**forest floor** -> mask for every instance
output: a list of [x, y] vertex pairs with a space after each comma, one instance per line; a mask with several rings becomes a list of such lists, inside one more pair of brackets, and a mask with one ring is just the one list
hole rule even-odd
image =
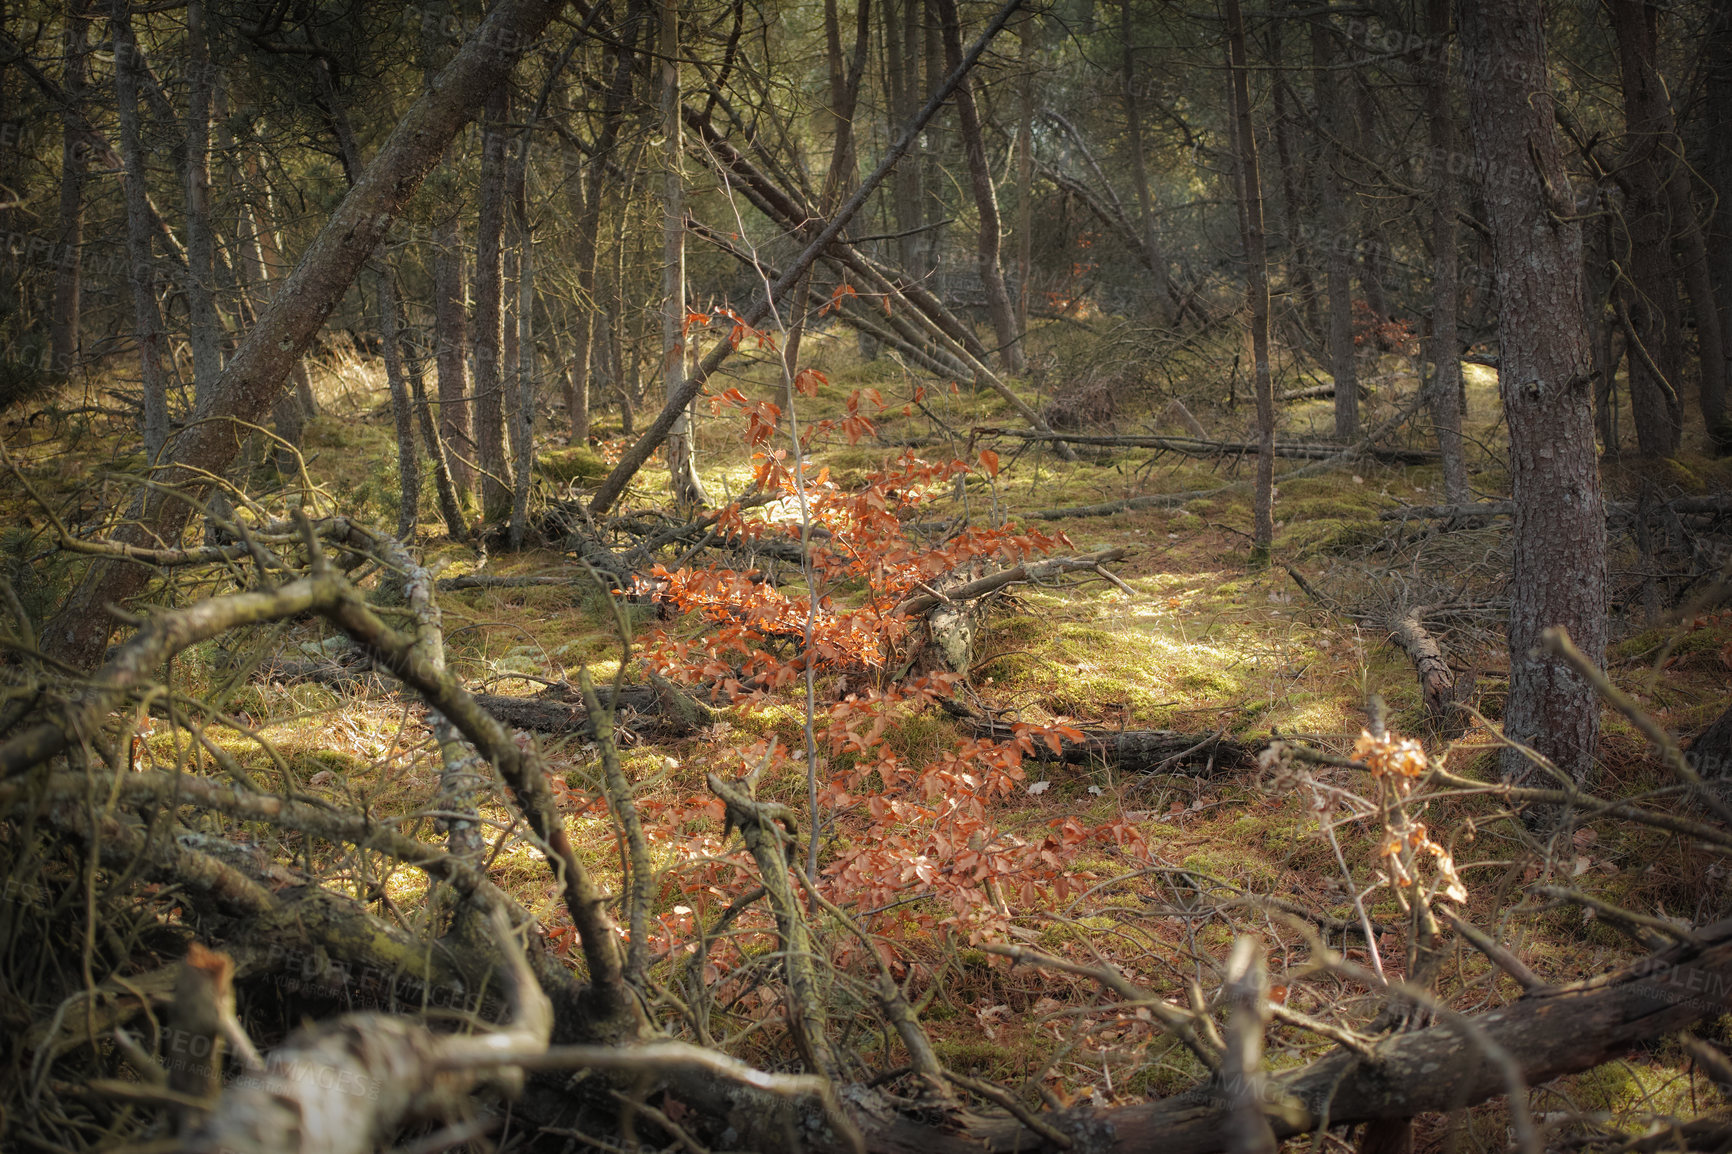
[[[1382, 695], [1393, 731], [1420, 739], [1456, 773], [1491, 780], [1496, 737], [1475, 720], [1451, 743], [1429, 729], [1411, 663], [1386, 636], [1390, 614], [1418, 605], [1453, 605], [1434, 628], [1477, 710], [1498, 716], [1507, 668], [1498, 609], [1507, 557], [1507, 519], [1443, 533], [1430, 523], [1379, 520], [1383, 510], [1442, 502], [1439, 468], [1361, 462], [1279, 485], [1273, 566], [1251, 565], [1248, 490], [1096, 518], [1023, 523], [1070, 538], [1059, 554], [1129, 546], [1114, 575], [1018, 587], [1000, 600], [976, 645], [969, 680], [981, 701], [1033, 724], [1224, 733], [1254, 745], [1275, 732], [1345, 756], [1365, 724], [1368, 696]], [[1232, 940], [1226, 921], [1143, 917], [1138, 905], [1166, 902], [1193, 876], [1351, 919], [1341, 868], [1303, 792], [1270, 792], [1253, 766], [1155, 775], [1030, 760], [1021, 787], [994, 800], [991, 822], [1004, 836], [1037, 842], [1069, 818], [1088, 828], [1128, 822], [1147, 848], [1085, 841], [1067, 865], [1080, 880], [1124, 878], [1105, 898], [1009, 903], [1015, 939], [1087, 962], [1108, 961], [1161, 996], [1179, 999]], [[958, 935], [896, 934], [881, 924], [916, 995], [940, 1056], [950, 1068], [1012, 1085], [1031, 1078], [1060, 1100], [1122, 1101], [1189, 1086], [1201, 1067], [1135, 1013], [1103, 1011], [1088, 981], [1003, 963]], [[921, 436], [920, 456], [978, 462], [981, 448], [999, 452], [998, 475], [977, 469], [964, 488], [975, 521], [1017, 523], [1036, 511], [1149, 493], [1205, 490], [1251, 476], [1255, 458], [1200, 460], [1118, 448], [1062, 462], [1048, 449], [968, 436], [974, 425], [1015, 424], [991, 393], [934, 392], [905, 417], [912, 390], [891, 360], [861, 363], [851, 340], [820, 333], [807, 346], [827, 381], [800, 417], [840, 417], [855, 390], [879, 389], [887, 408], [857, 445], [835, 434], [812, 455], [841, 489], [855, 487]], [[177, 689], [218, 694], [283, 757], [278, 769], [255, 742], [233, 741], [232, 753], [260, 774], [287, 774], [297, 790], [387, 813], [412, 811], [438, 769], [425, 755], [421, 712], [390, 693], [233, 678], [236, 654], [210, 644], [177, 662]], [[448, 659], [473, 690], [526, 696], [589, 669], [599, 682], [616, 671], [620, 644], [602, 599], [581, 584], [441, 593]], [[1522, 897], [1540, 872], [1482, 798], [1445, 798], [1426, 814], [1436, 838], [1452, 845], [1474, 923], [1497, 927], [1544, 980], [1567, 981], [1608, 969], [1638, 950], [1603, 921]], [[627, 745], [624, 764], [669, 877], [723, 848], [720, 821], [703, 803], [705, 771], [742, 769], [757, 738], [803, 749], [804, 695], [798, 688], [721, 710], [717, 725], [687, 740]], [[1732, 668], [1732, 613], [1654, 621], [1643, 595], [1640, 558], [1628, 534], [1614, 540], [1613, 678], [1676, 734], [1691, 735], [1724, 709]], [[1543, 868], [1596, 897], [1651, 914], [1700, 920], [1732, 913], [1724, 861], [1676, 837], [1606, 821], [1584, 826]], [[324, 366], [303, 452], [323, 508], [386, 527], [396, 522], [395, 449], [387, 397], [374, 366], [350, 360]], [[12, 459], [75, 522], [120, 499], [126, 426], [101, 415], [46, 416], [4, 427]], [[1168, 397], [1182, 395], [1215, 436], [1245, 438], [1251, 407], [1201, 403], [1202, 388], [1086, 364], [1055, 336], [1047, 391], [1105, 411], [1099, 432], [1152, 432]], [[1671, 1044], [1551, 1086], [1556, 1101], [1635, 1130], [1645, 1116], [1714, 1092]], [[33, 615], [43, 615], [75, 577], [72, 561], [30, 562], [48, 542], [45, 517], [10, 484], [0, 487], [4, 561]], [[580, 849], [604, 886], [620, 880], [613, 824], [595, 800], [593, 745], [545, 740]], [[571, 574], [557, 543], [513, 554], [447, 543], [429, 487], [421, 502], [423, 550], [449, 576]], [[1494, 374], [1466, 366], [1473, 486], [1484, 499], [1507, 497]], [[1668, 493], [1732, 492], [1732, 463], [1687, 454], [1661, 468], [1607, 464], [1608, 495], [1634, 501], [1646, 482]], [[1626, 719], [1606, 711], [1597, 794], [1629, 798], [1666, 784], [1665, 774]], [[698, 443], [703, 479], [717, 499], [746, 491], [752, 468], [742, 417], [706, 415]], [[965, 736], [955, 720], [934, 708], [896, 713], [885, 740], [911, 766], [938, 759]], [[1456, 953], [1439, 982], [1445, 998], [1460, 1011], [1493, 1008], [1519, 991], [1475, 953]], [[552, 927], [562, 916], [537, 852], [522, 842], [495, 857], [489, 871]], [[1413, 392], [1411, 360], [1376, 359], [1364, 423], [1373, 426]], [[1312, 947], [1281, 919], [1253, 912], [1277, 987]], [[775, 1048], [750, 1004], [735, 1006], [717, 1037], [742, 1057], [774, 1061]], [[1293, 991], [1293, 1006], [1320, 1016], [1351, 1015], [1364, 990], [1314, 981]], [[656, 911], [669, 935], [689, 928], [716, 900], [667, 885]], [[1325, 440], [1331, 401], [1282, 405], [1282, 439]], [[1355, 878], [1368, 877], [1382, 831], [1367, 823], [1343, 828], [1341, 850]], [[804, 812], [806, 776], [797, 756], [761, 790]], [[1269, 1046], [1276, 1067], [1311, 1059], [1321, 1040], [1280, 1029]], [[1502, 1150], [1507, 1112], [1493, 1104], [1472, 1112], [1471, 1141]], [[656, 507], [666, 496], [666, 469], [651, 465], [623, 507]], [[424, 900], [421, 877], [399, 870], [386, 888], [398, 912]], [[661, 620], [633, 606], [637, 629], [697, 637], [700, 618]], [[898, 1062], [889, 1041], [864, 1035], [843, 1040], [879, 1069]], [[326, 653], [321, 626], [297, 626], [268, 643]], [[870, 829], [846, 814], [835, 819], [826, 860]], [[1384, 888], [1366, 898], [1371, 918], [1400, 927], [1398, 901]], [[281, 502], [276, 470], [260, 465], [252, 489], [266, 507]], [[1399, 975], [1404, 945], [1397, 927], [1380, 942], [1384, 963]], [[144, 754], [169, 765], [187, 755], [164, 738]], [[739, 386], [770, 397], [763, 362]], [[1422, 419], [1400, 432], [1400, 444], [1427, 447]], [[956, 516], [955, 490], [933, 497], [933, 515]], [[182, 603], [205, 590], [176, 584], [165, 592]], [[1191, 354], [1194, 380], [1207, 376], [1205, 350]], [[1303, 574], [1327, 605], [1300, 589], [1287, 566]], [[819, 679], [819, 702], [836, 700], [834, 679]]]

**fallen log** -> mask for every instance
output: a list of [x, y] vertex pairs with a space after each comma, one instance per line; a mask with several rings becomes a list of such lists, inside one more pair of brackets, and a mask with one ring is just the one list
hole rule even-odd
[[[1128, 773], [1181, 772], [1199, 774], [1218, 768], [1246, 767], [1253, 761], [1255, 744], [1246, 744], [1219, 731], [1211, 734], [1188, 733], [1170, 730], [1117, 730], [1088, 728], [1082, 741], [1061, 739], [1058, 752], [1043, 738], [1035, 740], [1032, 756], [1039, 761], [1054, 761], [1068, 764], [1111, 763]], [[1013, 740], [1016, 731], [1010, 724], [979, 717], [969, 720], [973, 736], [1000, 741]]]
[[[1047, 520], [1095, 516], [1108, 516], [1135, 509], [1178, 506], [1194, 500], [1220, 497], [1249, 489], [1252, 481], [1245, 479], [1212, 489], [1166, 494], [1151, 494], [1093, 505], [1065, 507], [1034, 511], [1030, 516]], [[1340, 449], [1331, 456], [1300, 467], [1275, 478], [1277, 485], [1317, 474], [1354, 460], [1407, 420], [1418, 409], [1419, 399], [1416, 395], [1400, 410], [1355, 444]]]
[[[971, 431], [976, 435], [1013, 437], [1025, 440], [1061, 440], [1076, 445], [1157, 449], [1200, 458], [1240, 455], [1254, 456], [1260, 452], [1258, 443], [1150, 434], [1124, 435], [1088, 435], [1068, 433], [1059, 434], [994, 426], [977, 426]], [[1429, 463], [1439, 459], [1438, 451], [1385, 447], [1367, 445], [1357, 449], [1357, 455], [1385, 463], [1409, 465]], [[1326, 460], [1343, 454], [1345, 446], [1308, 443], [1277, 443], [1273, 454], [1279, 458]]]
[[[596, 692], [602, 708], [615, 711], [629, 710], [642, 719], [631, 726], [640, 734], [673, 737], [688, 736], [715, 723], [714, 711], [667, 678], [649, 669], [649, 684], [622, 686], [616, 695], [613, 685], [597, 685]], [[531, 698], [478, 695], [478, 700], [499, 718], [520, 728], [543, 732], [589, 732], [590, 726], [585, 704], [576, 686], [564, 681]], [[524, 721], [515, 721], [500, 709], [517, 713]]]
[[[1514, 501], [1492, 501], [1452, 505], [1406, 506], [1379, 512], [1379, 520], [1462, 520], [1487, 517], [1513, 516], [1515, 509]], [[1707, 495], [1678, 497], [1663, 503], [1675, 512], [1688, 515], [1712, 515], [1732, 513], [1732, 496]], [[1631, 503], [1606, 501], [1604, 506], [1607, 517], [1629, 517], [1637, 514], [1639, 506]]]
[[[1602, 1063], [1732, 1007], [1732, 920], [1700, 929], [1695, 940], [1584, 983], [1533, 991], [1501, 1009], [1379, 1039], [1371, 1054], [1342, 1048], [1298, 1069], [1268, 1073], [1261, 1101], [1274, 1136], [1279, 1140], [1324, 1128], [1451, 1112]], [[1080, 1154], [1124, 1154], [1156, 1148], [1174, 1154], [1214, 1154], [1228, 1147], [1235, 1087], [1211, 1081], [1158, 1101], [1114, 1107], [1087, 1106], [1022, 1117], [928, 1106], [912, 1111], [869, 1087], [756, 1072], [723, 1055], [688, 1046], [546, 1047], [540, 1030], [491, 1043], [491, 1063], [513, 1069], [609, 1066], [667, 1079], [687, 1110], [682, 1126], [697, 1139], [753, 1149], [789, 1148], [778, 1140], [796, 1127], [806, 1150], [862, 1150], [875, 1154], [975, 1154], [1067, 1148]], [[359, 1015], [306, 1033], [270, 1058], [269, 1072], [284, 1071], [291, 1054], [309, 1070], [353, 1070], [350, 1079], [301, 1077], [290, 1087], [270, 1076], [268, 1093], [230, 1090], [190, 1148], [213, 1149], [216, 1136], [241, 1138], [261, 1116], [274, 1117], [291, 1095], [309, 1118], [343, 1115], [358, 1134], [371, 1137], [413, 1113], [442, 1078], [476, 1060], [445, 1047], [487, 1045], [489, 1039], [432, 1039], [398, 1019]], [[244, 1149], [306, 1149], [293, 1143], [262, 1143], [254, 1130]], [[355, 1031], [363, 1024], [387, 1031], [371, 1043]], [[346, 1045], [314, 1048], [308, 1042], [340, 1036]], [[404, 1059], [380, 1061], [385, 1049], [398, 1046]], [[438, 1057], [409, 1061], [423, 1046]], [[1028, 951], [1008, 949], [1020, 961]]]
[[[1333, 382], [1283, 391], [1275, 396], [1277, 403], [1293, 402], [1302, 400], [1325, 399], [1333, 398], [1335, 394], [1335, 386]], [[1360, 400], [1365, 398], [1365, 391], [1362, 387], [1359, 391]]]
[[437, 589], [442, 592], [476, 589], [511, 589], [548, 586], [573, 585], [578, 581], [587, 579], [587, 574], [575, 573], [568, 576], [503, 576], [475, 574], [439, 579], [435, 583]]
[[1411, 609], [1389, 621], [1389, 635], [1405, 652], [1415, 667], [1428, 718], [1436, 726], [1450, 721], [1451, 706], [1456, 698], [1455, 678], [1436, 640], [1424, 627], [1423, 618], [1429, 607], [1423, 606]]
[[[635, 716], [630, 730], [645, 737], [685, 737], [715, 722], [712, 710], [666, 679], [652, 673], [652, 684], [624, 686], [616, 697], [611, 685], [597, 688], [604, 708], [629, 711]], [[592, 731], [587, 712], [574, 687], [559, 684], [533, 697], [475, 693], [474, 700], [503, 724], [525, 731], [548, 734], [588, 734]], [[257, 679], [285, 682], [306, 681], [342, 689], [383, 687], [388, 674], [363, 660], [351, 663], [329, 660], [280, 660], [260, 668]]]
[[1118, 546], [1081, 557], [1060, 557], [1025, 563], [990, 574], [944, 592], [928, 592], [910, 597], [897, 606], [895, 613], [902, 616], [916, 616], [946, 602], [966, 602], [986, 595], [1017, 582], [1047, 580], [1066, 573], [1093, 570], [1109, 562], [1122, 559], [1129, 550]]

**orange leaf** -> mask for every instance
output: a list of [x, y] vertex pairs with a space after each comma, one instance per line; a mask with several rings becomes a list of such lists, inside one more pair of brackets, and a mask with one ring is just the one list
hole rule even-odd
[[999, 457], [993, 450], [984, 449], [980, 451], [979, 457], [982, 464], [986, 469], [991, 477], [997, 477], [999, 470]]

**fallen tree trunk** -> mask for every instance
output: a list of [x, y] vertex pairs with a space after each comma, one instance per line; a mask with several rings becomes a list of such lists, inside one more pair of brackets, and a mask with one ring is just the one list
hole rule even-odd
[[1120, 560], [1129, 552], [1127, 548], [1117, 547], [1078, 557], [1062, 557], [1024, 563], [974, 580], [941, 593], [931, 591], [910, 597], [897, 606], [895, 613], [902, 616], [916, 616], [946, 602], [965, 602], [981, 597], [1017, 582], [1047, 580], [1065, 573], [1094, 570], [1108, 562]]
[[[866, 1150], [870, 1154], [971, 1154], [1068, 1149], [1080, 1154], [1128, 1154], [1157, 1148], [1172, 1154], [1213, 1154], [1228, 1148], [1235, 1087], [1207, 1081], [1177, 1096], [1130, 1106], [1070, 1109], [1023, 1118], [949, 1108], [908, 1111], [879, 1091], [852, 1084], [831, 1092], [825, 1079], [766, 1075], [693, 1047], [543, 1047], [530, 1037], [447, 1040], [416, 1032], [400, 1020], [368, 1016], [316, 1031], [271, 1056], [269, 1070], [281, 1074], [293, 1054], [310, 1070], [352, 1070], [359, 1083], [302, 1076], [290, 1088], [273, 1076], [263, 1086], [230, 1092], [200, 1137], [238, 1137], [236, 1122], [275, 1112], [288, 1099], [321, 1117], [333, 1109], [362, 1134], [379, 1134], [383, 1123], [411, 1115], [447, 1071], [473, 1067], [475, 1051], [420, 1059], [420, 1046], [436, 1053], [447, 1045], [490, 1046], [494, 1064], [518, 1068], [568, 1068], [587, 1065], [632, 1070], [670, 1080], [687, 1109], [682, 1128], [705, 1140], [731, 1133], [734, 1147], [783, 1149], [792, 1123], [812, 1151]], [[1325, 1128], [1450, 1112], [1594, 1066], [1732, 1008], [1732, 920], [1697, 930], [1696, 939], [1617, 972], [1571, 986], [1540, 989], [1498, 1010], [1380, 1039], [1370, 1053], [1341, 1049], [1298, 1069], [1268, 1074], [1261, 1108], [1278, 1140]], [[236, 1149], [292, 1151], [315, 1149], [283, 1138], [300, 1131], [288, 1126], [261, 1131]], [[559, 1108], [566, 1095], [541, 1093], [528, 1113]], [[355, 1027], [376, 1024], [389, 1032], [364, 1046]], [[406, 1051], [398, 1062], [379, 1062], [377, 1056], [400, 1045]], [[360, 1102], [342, 1100], [355, 1083], [370, 1091]], [[335, 1037], [347, 1039], [348, 1048], [307, 1043]]]
[[[1284, 391], [1276, 395], [1276, 402], [1292, 402], [1306, 400], [1334, 398], [1336, 387], [1332, 382]], [[1361, 385], [1359, 392], [1360, 399], [1365, 399], [1367, 392]]]
[[[642, 737], [686, 737], [715, 722], [712, 710], [657, 674], [658, 683], [624, 686], [616, 697], [611, 685], [597, 688], [604, 709], [630, 711], [634, 716], [629, 728]], [[534, 697], [480, 693], [472, 695], [477, 704], [505, 725], [525, 731], [549, 734], [590, 734], [593, 730], [585, 707], [575, 690], [557, 685]], [[389, 674], [367, 662], [280, 660], [259, 669], [258, 678], [283, 682], [308, 681], [335, 688], [354, 689], [385, 685]]]
[[[1212, 489], [1166, 494], [1151, 494], [1093, 505], [1065, 507], [1035, 511], [1030, 516], [1048, 520], [1078, 517], [1109, 516], [1134, 509], [1178, 506], [1194, 500], [1220, 497], [1250, 488], [1250, 480], [1242, 480]], [[1352, 461], [1407, 420], [1418, 407], [1419, 397], [1414, 397], [1408, 404], [1356, 444], [1337, 451], [1334, 455], [1293, 470], [1276, 478], [1278, 484], [1317, 474]]]
[[[1076, 445], [1156, 449], [1175, 452], [1194, 457], [1213, 457], [1235, 455], [1255, 456], [1260, 451], [1257, 443], [1145, 434], [1137, 435], [1113, 435], [1049, 434], [1036, 431], [977, 425], [972, 431], [975, 435], [1013, 437], [1025, 440], [1061, 440]], [[1438, 451], [1383, 447], [1369, 445], [1359, 450], [1359, 456], [1391, 464], [1423, 464], [1439, 459]], [[1274, 450], [1275, 457], [1314, 460], [1332, 459], [1342, 454], [1342, 447], [1338, 445], [1291, 443], [1278, 443]]]
[[1388, 622], [1390, 637], [1400, 645], [1415, 666], [1428, 718], [1435, 724], [1447, 722], [1456, 694], [1455, 678], [1436, 640], [1424, 627], [1423, 618], [1428, 608], [1421, 606], [1410, 610]]
[[[1514, 515], [1514, 501], [1495, 501], [1455, 505], [1409, 506], [1381, 511], [1379, 520], [1451, 520]], [[1662, 503], [1678, 514], [1712, 515], [1732, 513], [1732, 496], [1705, 495], [1679, 497]], [[1607, 517], [1628, 517], [1637, 515], [1639, 507], [1632, 503], [1606, 501], [1604, 505]]]
[[[716, 722], [713, 711], [666, 678], [652, 672], [650, 685], [623, 686], [616, 695], [611, 685], [598, 686], [596, 691], [603, 709], [632, 713], [630, 728], [641, 736], [673, 738], [689, 736]], [[476, 701], [504, 723], [532, 732], [589, 734], [593, 731], [587, 709], [575, 687], [560, 684], [532, 698], [477, 694]]]
[[[1092, 728], [1083, 730], [1084, 741], [1062, 739], [1056, 753], [1044, 739], [1035, 739], [1032, 756], [1037, 760], [1077, 764], [1108, 762], [1129, 773], [1175, 772], [1202, 773], [1218, 768], [1241, 767], [1251, 764], [1256, 746], [1227, 736], [1223, 731], [1210, 734], [1188, 733], [1169, 730], [1116, 730]], [[1015, 729], [1007, 723], [975, 717], [969, 724], [975, 736], [1004, 742], [1015, 738]]]

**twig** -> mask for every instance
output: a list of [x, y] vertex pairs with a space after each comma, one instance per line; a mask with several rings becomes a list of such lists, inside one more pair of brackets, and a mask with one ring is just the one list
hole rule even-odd
[[1466, 940], [1518, 983], [1527, 995], [1547, 992], [1553, 988], [1537, 976], [1516, 956], [1482, 931], [1446, 908], [1439, 907], [1437, 911]]
[[1047, 1142], [1061, 1149], [1071, 1149], [1075, 1146], [1071, 1138], [1053, 1127], [1029, 1111], [1009, 1093], [986, 1082], [955, 1073], [947, 1069], [943, 1076], [956, 1085], [996, 1104], [1016, 1117], [1024, 1126], [1038, 1134]]
[[1666, 730], [1631, 698], [1613, 684], [1603, 671], [1576, 648], [1564, 627], [1550, 627], [1542, 633], [1541, 643], [1546, 650], [1560, 657], [1593, 686], [1597, 693], [1633, 723], [1653, 744], [1663, 761], [1679, 779], [1688, 785], [1696, 796], [1723, 821], [1732, 822], [1732, 806], [1717, 796], [1713, 790], [1691, 766], [1676, 742]]

